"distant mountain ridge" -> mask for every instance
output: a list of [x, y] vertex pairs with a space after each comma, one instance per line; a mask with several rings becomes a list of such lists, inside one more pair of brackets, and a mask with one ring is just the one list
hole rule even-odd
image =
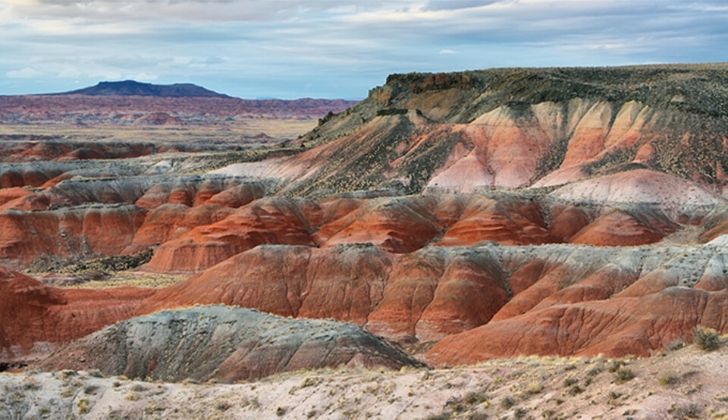
[[165, 97], [205, 97], [230, 98], [230, 96], [213, 91], [191, 83], [177, 83], [169, 85], [160, 85], [129, 80], [122, 81], [103, 81], [94, 86], [71, 91], [53, 94], [56, 95], [77, 95], [100, 96], [142, 96]]
[[103, 81], [93, 86], [66, 92], [46, 94], [16, 95], [0, 95], [0, 124], [27, 124], [39, 122], [50, 123], [133, 125], [147, 125], [170, 121], [174, 124], [228, 124], [233, 119], [240, 117], [253, 117], [309, 119], [324, 118], [328, 113], [340, 113], [359, 102], [354, 100], [305, 98], [293, 99], [244, 99], [219, 93], [191, 83], [181, 83], [162, 85], [127, 80], [123, 81]]

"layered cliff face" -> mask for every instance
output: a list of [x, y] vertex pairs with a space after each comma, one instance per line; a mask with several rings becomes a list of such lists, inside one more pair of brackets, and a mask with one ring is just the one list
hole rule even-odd
[[327, 120], [300, 141], [315, 148], [294, 157], [275, 160], [264, 166], [243, 164], [224, 169], [231, 173], [247, 173], [293, 181], [284, 190], [297, 194], [316, 194], [377, 188], [391, 188], [398, 191], [417, 192], [427, 189], [466, 191], [495, 188], [545, 187], [559, 185], [599, 175], [640, 168], [669, 173], [699, 184], [720, 195], [725, 188], [728, 165], [728, 94], [724, 87], [728, 79], [728, 68], [724, 65], [592, 69], [506, 69], [446, 74], [407, 74], [390, 76], [384, 86], [372, 90], [368, 98], [349, 110]]

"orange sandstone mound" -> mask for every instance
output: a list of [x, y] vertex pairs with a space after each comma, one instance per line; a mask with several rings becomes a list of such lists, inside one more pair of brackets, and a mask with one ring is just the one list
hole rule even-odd
[[105, 326], [130, 317], [135, 313], [142, 299], [153, 294], [150, 290], [127, 288], [121, 288], [110, 290], [80, 290], [46, 287], [36, 280], [22, 274], [0, 267], [0, 294], [2, 301], [0, 308], [0, 359], [7, 360], [22, 359], [33, 352], [43, 353], [49, 347], [81, 337]]

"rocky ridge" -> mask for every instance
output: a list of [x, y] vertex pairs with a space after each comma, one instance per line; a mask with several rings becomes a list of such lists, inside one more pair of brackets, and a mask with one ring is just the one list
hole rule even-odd
[[123, 375], [133, 378], [151, 378], [175, 382], [185, 379], [204, 381], [213, 379], [226, 382], [255, 379], [281, 372], [339, 366], [399, 369], [404, 366], [415, 367], [420, 364], [396, 348], [352, 325], [333, 321], [285, 319], [246, 309], [218, 306], [199, 307], [189, 309], [158, 312], [151, 315], [130, 319], [103, 329], [63, 348], [42, 361], [37, 367], [47, 370], [78, 369], [97, 369], [108, 375]]

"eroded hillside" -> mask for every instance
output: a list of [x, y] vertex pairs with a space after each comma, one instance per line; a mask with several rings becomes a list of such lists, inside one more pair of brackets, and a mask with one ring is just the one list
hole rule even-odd
[[[728, 66], [722, 64], [581, 69], [503, 69], [444, 74], [393, 75], [363, 101], [342, 112], [324, 114], [314, 129], [306, 133], [290, 103], [258, 104], [271, 113], [228, 119], [227, 111], [244, 115], [245, 109], [199, 111], [221, 98], [165, 98], [129, 97], [128, 106], [145, 108], [143, 115], [116, 113], [118, 97], [72, 98], [89, 127], [2, 126], [13, 133], [0, 137], [0, 271], [0, 368], [34, 365], [47, 369], [99, 369], [104, 372], [173, 381], [254, 379], [279, 372], [346, 365], [448, 367], [527, 355], [646, 357], [693, 338], [695, 326], [728, 332]], [[428, 407], [408, 393], [378, 408], [405, 415], [516, 414], [517, 407], [463, 403], [464, 395], [449, 394]], [[92, 378], [98, 392], [83, 400], [94, 413], [136, 411], [133, 403], [119, 409], [117, 387]], [[531, 410], [575, 387], [557, 388], [557, 373], [543, 371], [540, 390], [518, 400]], [[327, 407], [291, 400], [308, 411], [282, 407], [296, 417], [345, 409], [320, 393], [329, 390], [318, 380], [306, 394]], [[443, 378], [462, 373], [471, 381], [487, 380], [499, 401], [506, 397], [494, 370], [444, 370]], [[40, 374], [53, 387], [33, 394], [34, 402], [1, 413], [29, 413], [68, 384]], [[392, 387], [439, 386], [404, 372], [380, 374]], [[646, 403], [645, 415], [670, 413], [664, 401], [675, 393], [668, 392], [658, 401], [646, 394], [623, 407]], [[175, 384], [167, 396], [135, 396], [157, 405], [188, 398], [188, 390]], [[24, 115], [67, 125], [73, 116], [42, 108]], [[714, 391], [684, 400], [701, 404], [701, 413], [722, 409]], [[179, 121], [168, 120], [157, 107], [177, 102]], [[724, 351], [709, 356], [689, 354], [717, 364], [725, 360]], [[65, 397], [60, 413], [81, 410]], [[291, 382], [266, 384], [274, 396]], [[640, 363], [640, 372], [652, 372], [657, 361]], [[248, 404], [240, 412], [273, 414]], [[563, 406], [587, 414], [588, 403]], [[337, 385], [347, 381], [339, 372], [330, 378]], [[366, 397], [348, 408], [362, 412]], [[25, 99], [10, 107], [27, 112]], [[203, 388], [213, 397], [226, 390]], [[289, 112], [279, 127], [278, 112]], [[607, 409], [620, 405], [610, 396]], [[514, 378], [513, 387], [530, 387]], [[88, 114], [98, 104], [102, 114]], [[550, 412], [571, 414], [554, 406]]]
[[697, 183], [720, 195], [724, 192], [728, 167], [726, 135], [728, 131], [728, 66], [717, 64], [689, 66], [649, 66], [616, 68], [502, 69], [456, 73], [390, 75], [386, 84], [371, 91], [368, 98], [345, 112], [330, 117], [299, 141], [312, 149], [297, 156], [268, 162], [264, 165], [235, 165], [224, 170], [229, 173], [259, 175], [286, 181], [284, 191], [297, 194], [323, 194], [364, 189], [385, 189], [413, 193], [427, 189], [466, 191], [500, 188], [549, 187], [607, 174], [641, 168], [668, 173]]

